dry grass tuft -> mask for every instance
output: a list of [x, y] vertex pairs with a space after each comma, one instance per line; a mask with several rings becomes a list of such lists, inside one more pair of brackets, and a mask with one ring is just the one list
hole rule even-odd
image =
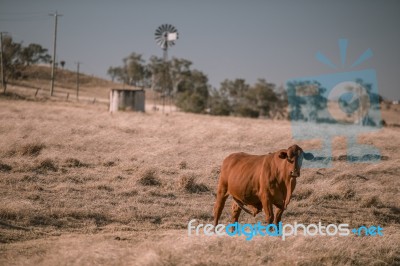
[[292, 197], [293, 199], [298, 201], [307, 199], [313, 194], [313, 190], [311, 189], [297, 189], [299, 190], [295, 190], [293, 195]]
[[355, 198], [356, 194], [355, 190], [351, 188], [349, 188], [345, 190], [343, 197], [343, 199], [350, 200]]
[[179, 164], [179, 169], [187, 169], [187, 162], [185, 161], [181, 161]]
[[104, 190], [108, 192], [110, 192], [114, 191], [114, 188], [107, 185], [98, 185], [97, 188], [99, 190]]
[[90, 165], [85, 163], [84, 163], [78, 160], [78, 159], [73, 158], [69, 158], [65, 160], [65, 166], [68, 167], [74, 168], [87, 167]]
[[39, 180], [38, 176], [34, 175], [24, 175], [23, 178], [22, 177], [20, 181], [25, 182], [30, 182], [35, 183], [39, 181]]
[[197, 211], [192, 214], [193, 218], [193, 219], [197, 219], [201, 221], [212, 221], [213, 217], [213, 214], [211, 212], [207, 211]]
[[58, 167], [54, 160], [48, 158], [48, 159], [43, 160], [38, 166], [36, 166], [34, 170], [35, 170], [39, 173], [44, 173], [48, 171], [58, 172]]
[[182, 175], [179, 182], [180, 187], [185, 191], [191, 193], [196, 193], [207, 192], [211, 190], [205, 185], [206, 184], [196, 182], [196, 177], [193, 175]]
[[392, 207], [388, 208], [372, 208], [372, 212], [376, 219], [379, 224], [385, 224], [383, 225], [391, 224], [395, 224], [400, 225], [400, 208], [396, 207]]
[[32, 143], [22, 146], [20, 151], [23, 156], [30, 156], [35, 157], [39, 155], [41, 151], [45, 148], [45, 145], [41, 143]]
[[334, 193], [336, 192], [330, 193], [331, 192], [324, 194], [319, 198], [327, 201], [336, 201], [341, 199], [341, 195], [338, 193]]
[[160, 180], [157, 176], [156, 174], [156, 170], [152, 168], [148, 169], [146, 169], [141, 175], [141, 176], [138, 181], [139, 184], [145, 186], [159, 186], [161, 185], [161, 181]]
[[214, 179], [218, 179], [220, 174], [221, 169], [220, 168], [222, 167], [218, 166], [216, 166], [212, 168], [211, 173], [211, 177]]
[[164, 198], [175, 199], [177, 198], [174, 193], [171, 192], [167, 193], [161, 193], [157, 191], [150, 191], [150, 195], [154, 197], [159, 197]]
[[103, 226], [107, 224], [112, 222], [112, 220], [110, 216], [104, 213], [96, 211], [74, 211], [68, 214], [68, 215], [73, 218], [77, 220], [86, 220], [88, 219], [94, 221], [94, 222], [96, 225], [97, 226]]
[[12, 170], [12, 167], [10, 165], [2, 163], [0, 163], [0, 172], [8, 172]]
[[382, 202], [379, 198], [378, 196], [374, 195], [375, 196], [370, 196], [362, 200], [361, 205], [362, 207], [369, 208], [373, 207], [380, 208], [384, 206]]
[[145, 222], [149, 222], [153, 224], [161, 224], [162, 222], [162, 217], [159, 215], [137, 215], [136, 219], [139, 221]]
[[114, 161], [108, 161], [104, 163], [103, 162], [103, 166], [108, 167], [112, 167], [116, 165], [116, 162]]
[[63, 228], [61, 227], [65, 226], [65, 222], [64, 222], [56, 217], [47, 215], [37, 214], [39, 215], [33, 215], [29, 220], [28, 224], [36, 227], [41, 226], [45, 227], [46, 226], [53, 226], [59, 228]]
[[118, 175], [115, 177], [115, 180], [120, 180], [118, 181], [123, 180], [126, 178], [124, 176]]
[[122, 195], [124, 197], [131, 197], [135, 196], [139, 194], [138, 190], [134, 189], [130, 190], [127, 190], [120, 193], [120, 195]]

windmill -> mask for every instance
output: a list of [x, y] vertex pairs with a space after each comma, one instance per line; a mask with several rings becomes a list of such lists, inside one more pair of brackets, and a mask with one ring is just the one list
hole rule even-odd
[[163, 56], [164, 56], [165, 63], [168, 59], [168, 47], [170, 47], [174, 45], [179, 36], [178, 37], [178, 32], [176, 28], [173, 25], [169, 24], [163, 24], [156, 29], [155, 34], [155, 39], [157, 44], [162, 48], [164, 52]]
[[[163, 24], [157, 28], [155, 32], [155, 38], [156, 42], [163, 50], [163, 56], [164, 64], [167, 65], [168, 57], [168, 48], [174, 45], [179, 36], [178, 37], [178, 32], [176, 28], [172, 25], [170, 24]], [[165, 99], [165, 91], [167, 86], [168, 85], [164, 84], [163, 93], [163, 107], [162, 109], [164, 113]], [[167, 79], [165, 78], [168, 74], [168, 72], [166, 68], [165, 67], [164, 74], [164, 82]]]

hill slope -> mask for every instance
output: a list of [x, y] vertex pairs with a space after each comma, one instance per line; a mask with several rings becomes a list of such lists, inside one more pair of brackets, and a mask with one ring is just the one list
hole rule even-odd
[[[21, 77], [15, 80], [11, 80], [9, 86], [11, 91], [14, 86], [20, 88], [19, 92], [23, 93], [22, 88], [39, 89], [39, 95], [46, 96], [50, 94], [51, 68], [47, 66], [39, 65], [32, 65], [26, 67], [22, 72]], [[85, 98], [108, 99], [110, 88], [120, 88], [122, 87], [131, 88], [135, 87], [125, 85], [100, 78], [80, 73], [79, 76], [79, 96], [85, 99]], [[68, 92], [72, 98], [76, 98], [77, 82], [77, 73], [69, 70], [58, 69], [56, 69], [55, 88], [54, 90], [55, 96], [65, 97]], [[31, 94], [28, 90], [24, 92]]]

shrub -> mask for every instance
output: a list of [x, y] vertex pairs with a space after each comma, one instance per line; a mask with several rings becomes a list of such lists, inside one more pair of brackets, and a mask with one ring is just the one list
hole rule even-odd
[[207, 96], [205, 96], [195, 92], [191, 92], [187, 91], [186, 92], [178, 94], [176, 104], [181, 110], [185, 112], [200, 113], [204, 112], [204, 111], [206, 107], [207, 100]]

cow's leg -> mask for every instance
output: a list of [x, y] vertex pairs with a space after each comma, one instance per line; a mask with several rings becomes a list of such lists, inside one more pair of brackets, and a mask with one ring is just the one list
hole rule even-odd
[[261, 203], [262, 203], [266, 218], [266, 220], [267, 224], [271, 224], [273, 222], [274, 218], [274, 216], [272, 204], [271, 200], [268, 198], [267, 193], [263, 193], [261, 196]]
[[214, 226], [217, 226], [218, 224], [219, 219], [222, 213], [223, 207], [224, 209], [225, 202], [229, 195], [227, 193], [227, 188], [224, 186], [219, 185], [218, 188], [216, 201], [214, 207]]
[[232, 223], [238, 222], [238, 218], [239, 218], [241, 212], [241, 208], [239, 206], [236, 202], [232, 202], [232, 220], [231, 218]]
[[281, 220], [282, 215], [284, 211], [284, 210], [283, 206], [279, 206], [275, 205], [276, 209], [275, 207], [274, 214], [274, 224], [278, 226], [278, 224]]

